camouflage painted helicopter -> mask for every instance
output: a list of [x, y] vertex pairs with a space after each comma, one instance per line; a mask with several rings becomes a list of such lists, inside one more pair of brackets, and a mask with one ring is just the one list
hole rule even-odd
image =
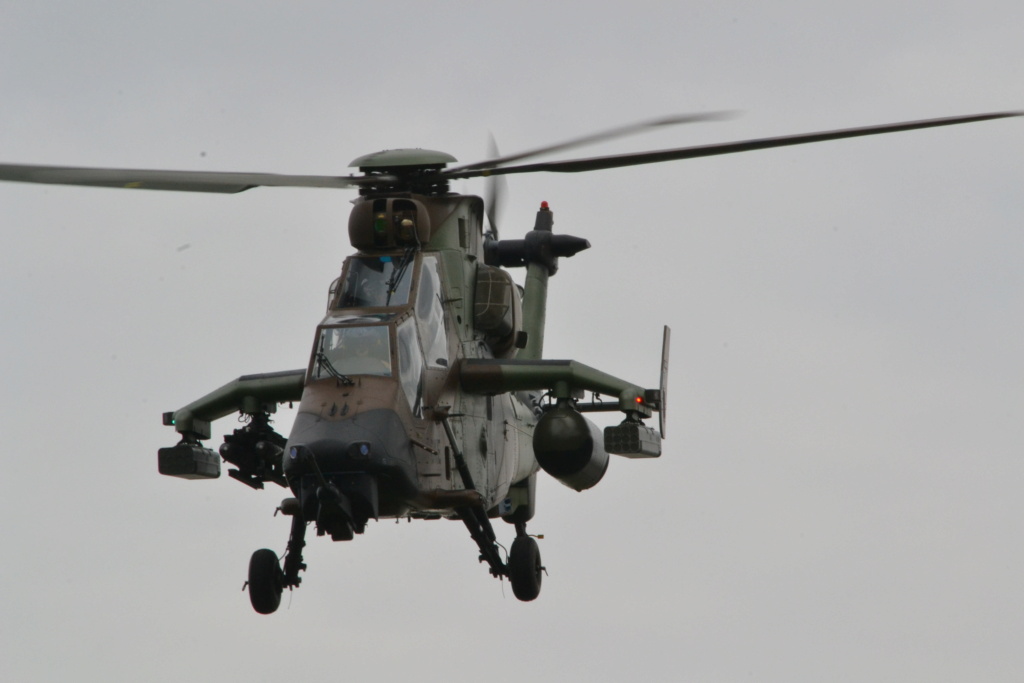
[[[242, 376], [163, 418], [180, 436], [179, 444], [158, 451], [158, 467], [161, 474], [190, 479], [218, 478], [222, 460], [233, 466], [228, 475], [257, 490], [269, 481], [292, 490], [279, 509], [293, 520], [283, 560], [271, 549], [256, 550], [250, 561], [247, 586], [254, 610], [267, 615], [277, 610], [284, 589], [300, 586], [307, 526], [339, 542], [363, 533], [370, 518], [459, 519], [465, 524], [492, 576], [509, 578], [515, 597], [528, 602], [538, 596], [544, 571], [536, 541], [525, 529], [534, 515], [537, 471], [543, 470], [574, 490], [590, 489], [604, 477], [611, 453], [633, 458], [659, 457], [665, 430], [669, 329], [664, 329], [660, 387], [644, 388], [573, 360], [542, 360], [548, 279], [557, 272], [559, 261], [591, 246], [585, 239], [553, 233], [553, 215], [545, 202], [524, 239], [499, 239], [496, 226], [497, 175], [532, 172], [581, 172], [1018, 116], [1018, 111], [919, 121], [614, 156], [513, 165], [528, 158], [658, 126], [710, 119], [715, 115], [678, 116], [619, 128], [522, 153], [451, 168], [453, 156], [428, 150], [391, 150], [356, 158], [357, 176], [314, 176], [0, 165], [0, 180], [124, 188], [233, 193], [259, 186], [358, 188], [359, 194], [349, 219], [349, 236], [356, 253], [345, 260], [339, 277], [330, 285], [326, 315], [317, 327], [308, 365], [298, 370]], [[484, 200], [448, 191], [450, 180], [490, 175], [486, 233]], [[218, 454], [202, 445], [212, 434], [211, 422], [238, 411], [247, 423], [224, 438]], [[271, 414], [284, 402], [298, 402], [297, 414], [288, 439], [271, 428]], [[582, 414], [593, 411], [622, 411], [623, 421], [602, 431]], [[515, 538], [507, 554], [490, 521], [498, 518], [515, 526]], [[526, 268], [524, 287], [515, 284], [506, 268]], [[659, 411], [658, 430], [643, 422]]]

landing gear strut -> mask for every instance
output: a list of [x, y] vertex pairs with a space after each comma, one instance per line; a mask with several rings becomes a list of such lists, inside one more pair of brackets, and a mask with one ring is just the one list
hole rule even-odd
[[[526, 533], [526, 521], [515, 521], [516, 537], [510, 550], [507, 564], [502, 560], [494, 531], [483, 505], [460, 507], [457, 512], [480, 550], [480, 561], [488, 563], [492, 577], [508, 577], [516, 597], [522, 601], [531, 601], [537, 598], [540, 592], [542, 575], [545, 569], [541, 564], [540, 553], [535, 539]], [[467, 489], [475, 489], [472, 478], [447, 417], [443, 417], [442, 422], [455, 457], [456, 466]]]
[[516, 598], [522, 601], [532, 601], [539, 596], [544, 568], [541, 563], [539, 547], [534, 537], [527, 534], [525, 522], [516, 522], [517, 536], [510, 550], [507, 564], [502, 560], [490, 522], [482, 508], [464, 508], [459, 511], [460, 516], [480, 550], [480, 561], [488, 563], [492, 575], [499, 578], [508, 577]]

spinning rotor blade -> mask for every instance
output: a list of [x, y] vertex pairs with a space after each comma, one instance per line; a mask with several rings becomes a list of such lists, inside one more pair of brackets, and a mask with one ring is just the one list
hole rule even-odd
[[668, 325], [665, 325], [663, 329], [663, 338], [659, 387], [660, 395], [660, 401], [658, 409], [659, 415], [659, 430], [663, 440], [666, 434], [667, 412], [668, 377], [669, 363], [670, 341], [671, 331]]
[[[499, 239], [498, 223], [505, 197], [507, 193], [507, 180], [502, 176], [491, 176], [486, 179], [485, 203], [487, 215], [490, 226], [490, 236], [495, 240]], [[494, 136], [489, 137], [488, 154], [495, 157], [499, 154]]]
[[363, 179], [350, 177], [285, 175], [256, 173], [112, 169], [84, 167], [67, 167], [11, 164], [0, 164], [0, 180], [7, 181], [101, 187], [220, 193], [237, 193], [257, 186], [282, 186], [315, 188], [345, 188], [357, 185]]
[[943, 118], [837, 130], [690, 147], [574, 160], [545, 162], [516, 166], [456, 172], [452, 176], [461, 178], [488, 175], [497, 175], [546, 171], [567, 173], [589, 171], [711, 156], [855, 137], [990, 120], [1024, 115], [1024, 112], [1002, 112]]
[[487, 160], [450, 169], [444, 174], [458, 173], [471, 170], [492, 169], [515, 161], [595, 143], [644, 131], [649, 129], [679, 124], [720, 120], [724, 120], [732, 116], [732, 112], [707, 112], [709, 113], [689, 114], [670, 116], [613, 128], [559, 143], [502, 157], [497, 156], [497, 149], [488, 152], [494, 156]]

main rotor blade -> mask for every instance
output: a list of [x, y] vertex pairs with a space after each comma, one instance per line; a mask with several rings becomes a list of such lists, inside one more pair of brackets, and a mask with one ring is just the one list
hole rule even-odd
[[896, 132], [1021, 116], [1024, 112], [1003, 112], [943, 118], [794, 135], [655, 151], [564, 161], [542, 162], [517, 166], [485, 169], [465, 172], [456, 172], [453, 177], [461, 178], [485, 175], [498, 175], [546, 171], [567, 173], [590, 171], [734, 153], [847, 138]]
[[0, 180], [7, 181], [84, 186], [198, 192], [235, 193], [259, 186], [282, 186], [316, 188], [345, 188], [357, 185], [363, 179], [356, 177], [311, 176], [247, 173], [160, 170], [141, 170], [6, 164], [0, 164]]
[[595, 143], [640, 132], [654, 128], [687, 123], [721, 120], [729, 118], [734, 114], [730, 112], [709, 112], [705, 113], [676, 115], [625, 125], [594, 133], [562, 142], [502, 157], [498, 157], [446, 170], [445, 175], [471, 170], [484, 169], [492, 169], [515, 161]]

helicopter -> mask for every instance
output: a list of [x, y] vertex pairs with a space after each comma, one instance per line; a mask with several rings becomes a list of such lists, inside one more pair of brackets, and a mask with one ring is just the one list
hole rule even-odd
[[[250, 557], [246, 586], [253, 609], [263, 615], [277, 611], [284, 591], [301, 586], [307, 530], [343, 542], [365, 532], [370, 519], [449, 519], [463, 522], [491, 576], [508, 580], [517, 599], [528, 602], [538, 598], [545, 572], [536, 538], [526, 530], [536, 511], [537, 479], [541, 471], [578, 492], [600, 483], [613, 455], [637, 459], [660, 457], [666, 432], [670, 329], [663, 329], [659, 386], [647, 388], [575, 361], [543, 358], [548, 284], [561, 262], [591, 247], [587, 239], [554, 232], [553, 212], [545, 201], [537, 211], [534, 226], [520, 239], [499, 238], [497, 220], [502, 175], [537, 172], [584, 172], [1013, 117], [1023, 112], [1002, 112], [923, 120], [654, 151], [558, 161], [519, 163], [528, 159], [657, 127], [722, 118], [721, 114], [688, 114], [628, 125], [520, 153], [460, 166], [451, 154], [423, 149], [394, 149], [361, 156], [349, 164], [359, 172], [345, 176], [313, 176], [0, 164], [0, 181], [232, 194], [267, 185], [358, 190], [347, 226], [353, 253], [345, 259], [338, 277], [328, 286], [326, 312], [316, 328], [307, 366], [298, 369], [241, 376], [181, 408], [163, 414], [163, 424], [177, 432], [177, 445], [157, 449], [158, 473], [184, 479], [216, 479], [226, 462], [228, 476], [258, 491], [270, 482], [290, 491], [277, 510], [292, 519], [284, 556], [266, 547]], [[212, 422], [236, 413], [244, 420], [215, 451], [203, 444], [213, 437]], [[282, 403], [299, 405], [288, 437], [273, 430], [272, 415]], [[487, 198], [451, 192], [451, 180], [486, 177]], [[621, 423], [601, 429], [585, 416], [592, 412], [622, 412]], [[516, 533], [508, 551], [499, 543], [493, 520], [508, 522]], [[513, 280], [511, 270], [526, 269], [522, 287]], [[658, 412], [658, 428], [645, 424]]]

